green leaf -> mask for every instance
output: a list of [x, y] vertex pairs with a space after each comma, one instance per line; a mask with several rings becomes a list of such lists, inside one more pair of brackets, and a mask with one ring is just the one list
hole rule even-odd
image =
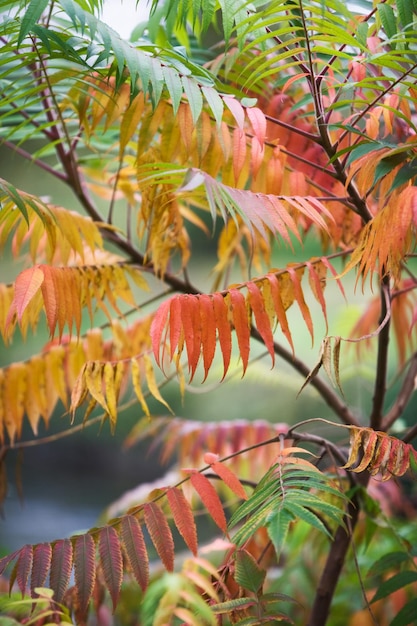
[[203, 94], [216, 120], [217, 125], [220, 126], [222, 119], [224, 107], [223, 101], [218, 92], [215, 88], [203, 85], [201, 88]]
[[397, 568], [400, 564], [411, 559], [408, 553], [400, 551], [395, 551], [386, 554], [372, 564], [367, 573], [367, 576], [376, 576], [381, 574], [393, 568]]
[[[382, 148], [378, 142], [373, 141], [369, 142], [365, 141], [360, 143], [350, 150], [349, 148], [345, 151], [351, 150], [350, 151], [346, 164], [349, 166], [355, 161], [369, 153], [377, 150]], [[342, 151], [338, 153], [338, 157], [344, 152]]]
[[30, 0], [27, 10], [22, 19], [18, 39], [18, 47], [26, 36], [33, 28], [38, 21], [45, 9], [49, 3], [49, 0]]
[[220, 614], [229, 613], [234, 610], [243, 609], [255, 606], [257, 603], [254, 598], [246, 597], [240, 597], [242, 598], [237, 598], [216, 604], [211, 606], [212, 611], [216, 614]]
[[412, 0], [397, 0], [396, 3], [397, 8], [401, 23], [401, 25], [404, 29], [409, 26], [413, 23], [413, 4]]
[[363, 47], [367, 47], [368, 29], [369, 29], [368, 22], [364, 21], [358, 24], [356, 28], [356, 37], [358, 41]]
[[176, 115], [180, 104], [183, 93], [183, 86], [179, 74], [177, 72], [166, 66], [163, 67], [163, 72], [167, 88], [171, 98], [173, 109], [174, 115]]
[[417, 598], [414, 598], [402, 608], [390, 624], [390, 626], [406, 626], [415, 624], [416, 617], [417, 613]]
[[186, 76], [182, 76], [182, 82], [186, 96], [187, 96], [194, 124], [196, 124], [201, 112], [203, 104], [203, 100], [200, 88], [196, 81]]
[[373, 597], [371, 603], [386, 597], [394, 592], [399, 589], [404, 587], [413, 582], [417, 581], [417, 572], [415, 571], [406, 570], [398, 573], [394, 575], [390, 578], [382, 582], [379, 587], [377, 591]]
[[373, 184], [375, 185], [377, 183], [392, 171], [396, 166], [404, 161], [407, 157], [407, 153], [401, 153], [381, 159], [376, 168], [375, 171]]
[[304, 521], [321, 532], [332, 538], [331, 534], [323, 522], [319, 518], [316, 513], [295, 502], [288, 503], [287, 498], [284, 505], [287, 511], [300, 519]]
[[260, 568], [254, 557], [245, 550], [239, 550], [236, 556], [234, 577], [236, 582], [242, 587], [257, 594], [263, 583], [265, 578], [266, 572]]
[[417, 159], [414, 159], [410, 162], [408, 162], [400, 168], [395, 177], [393, 183], [391, 187], [391, 191], [405, 184], [410, 180], [415, 178], [417, 175]]
[[280, 507], [275, 510], [268, 516], [267, 523], [267, 528], [269, 536], [274, 546], [278, 558], [279, 557], [286, 540], [291, 522], [294, 521], [294, 517], [285, 507]]
[[0, 180], [0, 187], [10, 198], [22, 214], [29, 228], [29, 218], [25, 204], [23, 200], [17, 190], [12, 184], [7, 182], [4, 180]]
[[393, 10], [391, 6], [385, 3], [379, 3], [377, 6], [377, 10], [381, 20], [384, 29], [386, 34], [389, 39], [393, 38], [397, 33], [397, 27], [395, 15]]

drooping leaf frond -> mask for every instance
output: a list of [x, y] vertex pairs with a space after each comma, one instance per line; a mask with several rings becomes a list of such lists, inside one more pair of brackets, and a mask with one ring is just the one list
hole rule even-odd
[[31, 194], [21, 191], [0, 178], [0, 200], [1, 204], [0, 217], [0, 248], [4, 247], [7, 241], [11, 243], [13, 254], [17, 256], [27, 250], [33, 261], [45, 259], [49, 263], [56, 259], [65, 265], [69, 260], [70, 256], [76, 254], [83, 261], [88, 249], [91, 255], [103, 249], [102, 232], [114, 230], [106, 224], [94, 221], [89, 217], [51, 204]]
[[96, 404], [112, 417], [114, 425], [117, 413], [117, 398], [126, 389], [130, 374], [134, 391], [146, 416], [150, 414], [146, 398], [147, 392], [142, 389], [145, 384], [149, 392], [161, 402], [165, 402], [160, 394], [150, 358], [151, 344], [149, 332], [152, 317], [144, 317], [126, 328], [114, 320], [111, 329], [113, 337], [108, 340], [98, 328], [88, 331], [83, 341], [67, 337], [59, 343], [55, 340], [48, 344], [41, 353], [33, 356], [24, 362], [16, 362], [0, 370], [0, 442], [4, 442], [7, 436], [11, 442], [20, 438], [25, 415], [33, 432], [37, 434], [41, 419], [47, 427], [59, 400], [66, 409], [71, 405], [71, 412], [75, 411], [88, 397], [92, 398], [84, 417], [86, 421]]
[[360, 472], [366, 470], [372, 475], [380, 474], [381, 480], [385, 481], [394, 476], [403, 476], [410, 467], [411, 459], [417, 460], [417, 453], [411, 444], [406, 444], [396, 437], [390, 436], [383, 432], [376, 431], [370, 428], [359, 428], [351, 426], [350, 429], [350, 446], [349, 459], [344, 467], [354, 472]]
[[14, 284], [14, 293], [3, 332], [9, 334], [17, 322], [24, 333], [29, 325], [35, 327], [41, 308], [44, 309], [51, 337], [53, 337], [57, 327], [60, 339], [67, 324], [70, 336], [75, 328], [76, 337], [80, 335], [81, 328], [82, 308], [87, 307], [91, 319], [93, 315], [93, 301], [96, 308], [100, 308], [111, 321], [111, 315], [104, 303], [104, 297], [108, 300], [114, 310], [120, 315], [122, 314], [115, 300], [120, 298], [129, 305], [135, 306], [135, 299], [125, 275], [133, 277], [136, 283], [147, 290], [147, 284], [141, 273], [130, 266], [123, 264], [101, 266], [56, 267], [48, 265], [35, 265], [19, 274]]
[[[258, 419], [253, 421], [242, 419], [232, 424], [229, 420], [207, 421], [202, 424], [196, 420], [187, 420], [176, 417], [156, 417], [150, 422], [144, 419], [138, 422], [126, 439], [126, 446], [130, 447], [143, 440], [152, 439], [151, 451], [155, 448], [161, 448], [161, 461], [165, 464], [175, 456], [178, 460], [180, 466], [186, 467], [190, 465], [198, 467], [202, 462], [213, 465], [213, 454], [221, 457], [239, 452], [244, 441], [245, 445], [254, 447], [253, 457], [251, 452], [245, 453], [245, 459], [249, 457], [249, 466], [253, 476], [255, 460], [258, 459], [257, 466], [260, 472], [265, 471], [271, 465], [274, 452], [271, 448], [265, 446], [261, 460], [255, 448], [263, 442], [276, 439], [281, 435], [285, 435], [288, 430], [288, 425], [284, 423], [272, 423], [266, 420]], [[245, 475], [248, 468], [238, 466], [240, 472]], [[238, 454], [235, 459], [234, 463], [240, 464], [241, 458]], [[225, 477], [221, 476], [222, 480], [227, 484]], [[216, 473], [216, 465], [212, 468]], [[202, 456], [204, 451], [208, 456]]]
[[[165, 360], [176, 360], [177, 366], [184, 349], [187, 354], [187, 360], [191, 381], [194, 376], [201, 357], [203, 358], [204, 380], [207, 376], [213, 361], [218, 340], [222, 352], [224, 369], [223, 379], [229, 369], [232, 347], [231, 332], [235, 331], [244, 374], [248, 364], [250, 345], [251, 326], [254, 325], [264, 341], [273, 362], [275, 357], [273, 331], [277, 323], [281, 326], [282, 331], [293, 349], [292, 337], [285, 311], [296, 301], [309, 331], [313, 339], [313, 326], [310, 311], [305, 301], [301, 285], [305, 266], [301, 265], [274, 272], [270, 272], [262, 278], [235, 286], [223, 292], [194, 295], [178, 295], [164, 302], [156, 313], [151, 330], [154, 354], [158, 365], [164, 366]], [[308, 263], [310, 278], [314, 285], [313, 292], [322, 307], [325, 316], [326, 311], [323, 293], [325, 285], [325, 276], [328, 265], [319, 258]], [[247, 289], [246, 298], [242, 292], [243, 288]]]

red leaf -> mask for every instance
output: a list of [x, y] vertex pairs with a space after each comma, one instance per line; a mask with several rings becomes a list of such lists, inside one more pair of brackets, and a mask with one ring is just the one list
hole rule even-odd
[[216, 323], [213, 305], [213, 298], [207, 295], [203, 294], [199, 296], [200, 304], [200, 320], [202, 332], [201, 340], [203, 356], [204, 370], [205, 373], [203, 383], [206, 379], [214, 357], [216, 346]]
[[32, 595], [35, 588], [44, 586], [51, 563], [52, 551], [52, 546], [48, 543], [42, 543], [34, 546], [33, 557], [33, 561], [31, 579], [31, 587]]
[[261, 145], [265, 142], [266, 131], [267, 127], [266, 120], [264, 113], [257, 107], [247, 107], [246, 110], [247, 117], [249, 118], [255, 136], [258, 140]]
[[93, 537], [88, 533], [74, 537], [74, 554], [75, 576], [75, 585], [81, 616], [87, 613], [89, 602], [92, 596], [96, 576], [95, 557], [95, 543]]
[[371, 468], [369, 468], [370, 475], [374, 475], [380, 471], [383, 476], [386, 472], [386, 465], [389, 458], [391, 446], [391, 438], [388, 436], [380, 436], [378, 440], [377, 446], [375, 450]]
[[180, 297], [181, 309], [181, 318], [188, 358], [188, 365], [190, 373], [190, 381], [192, 380], [200, 357], [201, 345], [201, 331], [200, 320], [199, 301], [197, 296], [186, 294]]
[[247, 286], [249, 293], [249, 300], [251, 308], [254, 313], [257, 328], [271, 356], [274, 365], [275, 360], [274, 341], [269, 317], [266, 311], [263, 296], [257, 284], [252, 282], [248, 282]]
[[222, 99], [231, 112], [237, 123], [239, 128], [243, 130], [245, 115], [244, 110], [242, 106], [238, 100], [230, 96], [226, 96]]
[[246, 500], [247, 496], [242, 484], [236, 474], [221, 462], [220, 461], [216, 461], [211, 464], [212, 469], [239, 498]]
[[167, 490], [167, 497], [173, 516], [173, 518], [177, 528], [191, 552], [195, 555], [197, 554], [198, 544], [196, 527], [194, 517], [190, 505], [181, 489], [173, 487]]
[[232, 345], [230, 324], [228, 319], [226, 302], [223, 296], [219, 293], [214, 293], [212, 296], [219, 341], [222, 352], [224, 369], [222, 380], [223, 380], [228, 370], [230, 363], [231, 351]]
[[207, 478], [195, 470], [190, 471], [190, 478], [191, 482], [214, 521], [224, 533], [227, 531], [227, 523], [222, 503], [214, 487]]
[[165, 567], [169, 572], [173, 571], [174, 565], [174, 544], [171, 531], [164, 513], [156, 503], [150, 502], [144, 505], [144, 516], [146, 525], [153, 543], [160, 558]]
[[140, 524], [134, 516], [130, 515], [125, 515], [121, 521], [121, 530], [123, 542], [131, 569], [136, 580], [144, 592], [149, 584], [149, 562], [144, 539]]
[[5, 556], [0, 559], [0, 576], [2, 575], [10, 563], [18, 556], [19, 552], [19, 550], [16, 551], [6, 556]]
[[33, 560], [33, 549], [32, 545], [26, 545], [20, 549], [18, 559], [16, 565], [16, 579], [20, 590], [23, 596], [27, 589], [28, 580], [31, 572]]
[[235, 182], [237, 183], [245, 163], [247, 147], [246, 142], [246, 135], [242, 129], [236, 128], [233, 132], [233, 169]]
[[401, 454], [397, 454], [397, 460], [394, 470], [395, 468], [394, 474], [397, 476], [403, 476], [409, 467], [410, 463], [410, 454], [413, 450], [412, 444], [405, 444], [402, 442], [401, 450]]
[[[160, 356], [161, 357], [161, 345], [163, 333], [166, 327], [170, 305], [170, 300], [165, 300], [161, 305], [156, 312], [151, 325], [150, 333], [155, 360], [159, 367], [161, 366]], [[162, 352], [163, 357], [164, 348]], [[164, 343], [165, 345], [165, 338]]]
[[245, 298], [241, 292], [236, 289], [230, 289], [229, 291], [232, 308], [233, 320], [238, 342], [240, 355], [242, 359], [243, 373], [245, 373], [248, 363], [250, 348], [250, 328], [249, 317]]
[[329, 269], [333, 276], [336, 280], [338, 286], [344, 298], [346, 299], [346, 295], [342, 284], [339, 278], [338, 277], [338, 273], [327, 258], [325, 257], [321, 257], [321, 260], [324, 265]]
[[56, 541], [53, 545], [51, 563], [49, 585], [54, 591], [54, 600], [57, 602], [62, 602], [69, 583], [73, 564], [73, 547], [71, 541], [67, 539]]
[[386, 467], [386, 471], [391, 475], [397, 475], [397, 468], [401, 463], [404, 453], [403, 446], [404, 448], [404, 443], [397, 438], [391, 437], [391, 446], [389, 458]]
[[99, 551], [105, 583], [109, 591], [113, 606], [114, 611], [118, 601], [123, 575], [123, 565], [120, 541], [116, 529], [110, 526], [105, 526], [100, 530], [99, 537]]

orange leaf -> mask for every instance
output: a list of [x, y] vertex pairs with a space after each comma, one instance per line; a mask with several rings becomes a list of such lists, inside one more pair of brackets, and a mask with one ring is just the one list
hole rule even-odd
[[181, 318], [188, 358], [188, 366], [190, 373], [190, 381], [192, 380], [199, 361], [201, 348], [201, 329], [200, 320], [199, 301], [197, 296], [186, 294], [180, 297], [181, 311]]
[[233, 322], [238, 341], [240, 355], [242, 360], [243, 374], [245, 373], [248, 363], [250, 348], [250, 327], [248, 311], [245, 298], [241, 292], [233, 288], [228, 291], [232, 307]]
[[362, 429], [358, 427], [353, 427], [353, 426], [349, 428], [350, 434], [350, 446], [349, 457], [346, 463], [341, 469], [347, 469], [357, 461], [359, 452], [359, 449], [361, 445], [361, 437]]
[[204, 372], [205, 372], [203, 382], [206, 380], [210, 368], [214, 357], [216, 346], [216, 323], [213, 305], [213, 298], [207, 295], [203, 294], [199, 296], [200, 306], [200, 321], [202, 333], [201, 340], [203, 354]]
[[369, 470], [370, 474], [374, 475], [380, 472], [384, 475], [386, 471], [386, 466], [390, 455], [391, 445], [391, 438], [387, 436], [379, 437], [378, 443], [374, 453], [374, 457], [373, 459], [372, 466]]
[[179, 342], [183, 325], [182, 321], [181, 298], [180, 296], [176, 296], [170, 300], [169, 330], [170, 346], [170, 355], [171, 359], [172, 359]]
[[294, 352], [294, 347], [291, 334], [288, 323], [285, 311], [291, 305], [288, 302], [284, 303], [281, 297], [280, 290], [280, 286], [278, 278], [273, 274], [267, 274], [265, 278], [268, 282], [270, 286], [273, 301], [275, 310], [279, 324], [284, 335], [287, 339], [291, 347], [293, 354]]
[[314, 296], [321, 306], [326, 326], [326, 335], [328, 331], [328, 325], [326, 305], [324, 297], [324, 289], [326, 285], [326, 267], [321, 263], [316, 263], [314, 264], [307, 260], [306, 265], [309, 271], [309, 285]]
[[218, 331], [218, 335], [220, 346], [222, 351], [224, 370], [222, 380], [223, 380], [229, 368], [230, 362], [232, 344], [231, 335], [231, 329], [227, 313], [227, 308], [225, 300], [220, 293], [214, 293], [212, 297], [216, 323]]
[[44, 274], [40, 266], [34, 266], [21, 272], [16, 278], [14, 286], [14, 296], [9, 313], [6, 320], [6, 328], [9, 324], [15, 310], [16, 311], [19, 322], [21, 322], [23, 314], [33, 298], [38, 292], [44, 280]]
[[[407, 467], [409, 463], [409, 449], [405, 452], [404, 448], [405, 444], [397, 438], [391, 437], [391, 445], [389, 458], [386, 465], [386, 470], [388, 474], [393, 475], [398, 475], [397, 471], [400, 467], [405, 456], [407, 463]], [[408, 459], [407, 456], [407, 451], [408, 453]]]
[[140, 524], [134, 515], [127, 515], [122, 517], [121, 524], [121, 533], [123, 542], [130, 567], [136, 580], [143, 591], [145, 591], [149, 582], [149, 562], [144, 539]]
[[181, 489], [173, 487], [167, 490], [167, 497], [173, 516], [173, 518], [177, 528], [191, 552], [196, 556], [198, 547], [197, 532], [193, 514], [190, 506]]
[[303, 292], [301, 286], [301, 277], [304, 270], [296, 270], [288, 265], [287, 270], [290, 276], [294, 286], [294, 294], [301, 312], [310, 334], [313, 342], [314, 337], [313, 328], [313, 324], [310, 312], [304, 298]]
[[49, 328], [50, 336], [53, 337], [54, 335], [58, 317], [58, 311], [59, 301], [58, 301], [53, 278], [53, 274], [54, 268], [46, 265], [42, 267], [44, 278], [44, 280], [41, 287], [44, 303], [48, 327]]
[[[162, 339], [167, 322], [170, 308], [170, 300], [167, 300], [162, 303], [156, 312], [151, 325], [150, 333], [155, 360], [159, 367], [161, 366], [160, 356], [161, 358], [161, 347]], [[162, 356], [164, 352], [164, 347], [162, 350]], [[165, 338], [164, 343], [165, 345]]]
[[359, 464], [351, 470], [358, 473], [365, 470], [372, 462], [375, 449], [378, 439], [378, 434], [376, 431], [368, 430], [368, 429], [362, 432], [362, 438], [363, 456]]
[[190, 472], [190, 479], [193, 486], [199, 495], [203, 503], [216, 524], [225, 533], [227, 529], [227, 524], [222, 503], [215, 489], [208, 479], [197, 471], [192, 469]]
[[269, 317], [266, 311], [263, 296], [263, 294], [256, 283], [252, 282], [248, 282], [246, 285], [249, 293], [249, 302], [254, 314], [257, 328], [271, 356], [274, 365], [275, 360], [274, 341]]
[[153, 543], [160, 558], [165, 567], [169, 572], [173, 571], [174, 565], [174, 544], [171, 532], [166, 518], [160, 507], [155, 502], [149, 502], [144, 505], [144, 516], [146, 525]]
[[219, 461], [214, 461], [211, 465], [212, 469], [238, 497], [247, 500], [247, 495], [240, 480], [232, 470]]

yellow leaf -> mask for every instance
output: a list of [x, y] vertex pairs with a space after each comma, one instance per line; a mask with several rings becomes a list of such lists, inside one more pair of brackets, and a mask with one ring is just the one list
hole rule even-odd
[[103, 392], [103, 373], [106, 363], [102, 363], [98, 361], [90, 361], [86, 363], [84, 371], [85, 384], [89, 392], [101, 407], [109, 414], [109, 410], [106, 398]]
[[140, 369], [138, 359], [134, 357], [131, 360], [131, 373], [133, 386], [135, 393], [146, 416], [150, 418], [150, 413], [149, 408], [145, 400], [142, 390], [142, 385]]
[[167, 408], [171, 413], [173, 412], [168, 404], [161, 395], [158, 388], [155, 377], [153, 366], [149, 355], [145, 353], [143, 356], [145, 367], [145, 375], [147, 383], [149, 390], [153, 396]]

